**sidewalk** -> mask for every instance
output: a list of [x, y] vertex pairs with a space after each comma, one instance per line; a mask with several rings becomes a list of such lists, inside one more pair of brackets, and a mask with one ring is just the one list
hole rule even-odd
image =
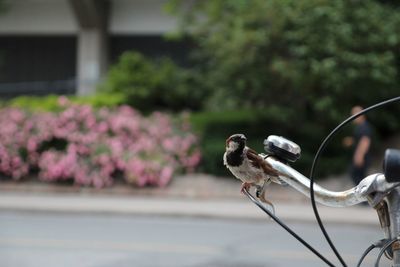
[[[33, 182], [24, 183], [6, 182], [0, 182], [0, 211], [44, 212], [105, 214], [148, 215], [208, 217], [230, 219], [268, 220], [267, 215], [240, 193], [240, 182], [233, 178], [219, 178], [206, 175], [197, 174], [186, 176], [176, 177], [172, 183], [166, 188], [145, 188], [139, 189], [122, 185], [117, 185], [111, 188], [102, 189], [80, 188]], [[276, 215], [284, 221], [315, 222], [310, 202], [307, 198], [290, 188], [272, 185], [268, 192], [269, 198], [275, 205]], [[365, 206], [358, 206], [342, 209], [319, 206], [320, 215], [324, 222], [354, 224], [361, 224], [375, 226], [379, 225], [378, 219], [374, 210]], [[328, 180], [320, 184], [332, 190], [343, 190], [352, 187], [334, 188], [342, 186], [337, 179]]]

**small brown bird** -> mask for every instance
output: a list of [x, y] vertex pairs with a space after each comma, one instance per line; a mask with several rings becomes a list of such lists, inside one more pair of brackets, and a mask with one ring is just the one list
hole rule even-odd
[[[241, 190], [245, 189], [249, 190], [250, 186], [254, 185], [259, 189], [263, 190], [264, 184], [269, 183], [271, 180], [279, 183], [278, 175], [279, 173], [268, 163], [252, 149], [246, 146], [246, 137], [242, 134], [235, 134], [226, 139], [226, 151], [223, 157], [224, 165], [231, 171], [234, 176], [243, 182]], [[264, 202], [273, 205], [265, 199], [263, 191], [258, 198]]]

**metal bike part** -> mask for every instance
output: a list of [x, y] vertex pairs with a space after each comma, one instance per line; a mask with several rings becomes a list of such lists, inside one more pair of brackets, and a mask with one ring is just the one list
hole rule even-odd
[[[400, 185], [400, 183], [387, 183], [383, 174], [373, 174], [365, 178], [356, 186], [348, 190], [336, 192], [328, 190], [314, 183], [314, 187], [315, 197], [316, 201], [324, 205], [334, 207], [343, 207], [355, 205], [368, 200], [367, 197], [376, 205], [394, 188]], [[310, 180], [306, 177], [288, 165], [273, 157], [260, 154], [272, 167], [280, 173], [279, 178], [293, 188], [308, 197], [310, 197]]]
[[[379, 216], [380, 222], [385, 234], [385, 237], [389, 239], [395, 239], [389, 247], [383, 251], [387, 257], [393, 261], [395, 267], [400, 267], [400, 242], [398, 238], [400, 235], [400, 188], [398, 187], [391, 190], [387, 190], [386, 193], [379, 192], [373, 195], [373, 201], [370, 201], [371, 204], [379, 203], [375, 206], [373, 206], [377, 211]], [[395, 149], [386, 149], [383, 165], [383, 170], [385, 174], [385, 180], [388, 182], [398, 182], [400, 175], [400, 151]], [[385, 183], [388, 185], [398, 184], [400, 183]]]
[[390, 149], [386, 149], [385, 153], [385, 157], [383, 161], [383, 173], [385, 174], [386, 180], [386, 181], [391, 182], [400, 182], [400, 150], [391, 148]]
[[[385, 201], [387, 202], [390, 221], [389, 234], [389, 238], [395, 238], [400, 236], [400, 188], [395, 188], [386, 196]], [[391, 246], [391, 251], [393, 255], [393, 263], [394, 263], [393, 267], [400, 267], [400, 241], [396, 240]]]
[[387, 181], [390, 182], [399, 182], [400, 180], [400, 150], [396, 149], [386, 149], [383, 164], [383, 170]]
[[[316, 201], [324, 205], [334, 207], [340, 207], [351, 206], [362, 202], [367, 200], [366, 196], [363, 192], [368, 186], [364, 187], [364, 186], [361, 187], [357, 186], [345, 191], [339, 192], [335, 192], [325, 189], [317, 184], [314, 185], [315, 197]], [[266, 157], [265, 160], [276, 170], [280, 173], [279, 178], [292, 187], [296, 190], [308, 197], [310, 197], [310, 180], [306, 177], [289, 166], [284, 163], [273, 157]], [[373, 183], [374, 177], [370, 176], [366, 178], [369, 184]]]
[[301, 154], [301, 150], [299, 146], [295, 143], [283, 137], [274, 135], [270, 135], [267, 139], [264, 140], [264, 148], [266, 152], [270, 155], [272, 155], [284, 161], [287, 161], [294, 162], [298, 159], [299, 159]]
[[[388, 239], [391, 235], [390, 230], [390, 216], [387, 203], [385, 200], [383, 200], [375, 206], [374, 207], [378, 215], [379, 219], [380, 225], [384, 233], [384, 237]], [[390, 255], [390, 259], [392, 256], [393, 255]]]

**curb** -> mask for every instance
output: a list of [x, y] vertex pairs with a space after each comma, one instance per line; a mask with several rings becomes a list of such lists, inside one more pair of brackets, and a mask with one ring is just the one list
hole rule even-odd
[[[21, 212], [69, 213], [90, 214], [146, 215], [155, 216], [179, 216], [202, 217], [226, 219], [263, 220], [272, 222], [261, 210], [246, 199], [212, 199], [156, 197], [98, 196], [67, 194], [60, 195], [48, 194], [37, 195], [33, 194], [9, 193], [3, 193], [0, 197], [0, 211]], [[374, 210], [367, 207], [334, 208], [319, 206], [319, 211], [323, 222], [329, 223], [352, 224], [374, 226], [379, 226], [379, 220]], [[308, 203], [286, 203], [276, 203], [275, 208], [277, 217], [285, 221], [311, 223], [316, 221], [311, 207]]]

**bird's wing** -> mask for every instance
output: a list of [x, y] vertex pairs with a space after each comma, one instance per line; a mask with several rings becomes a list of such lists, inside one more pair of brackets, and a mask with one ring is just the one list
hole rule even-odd
[[259, 168], [263, 170], [265, 174], [269, 175], [270, 176], [277, 176], [280, 174], [274, 169], [273, 169], [271, 165], [267, 162], [260, 156], [258, 154], [256, 151], [250, 148], [249, 147], [246, 151], [246, 155], [249, 160], [251, 163], [255, 168]]

